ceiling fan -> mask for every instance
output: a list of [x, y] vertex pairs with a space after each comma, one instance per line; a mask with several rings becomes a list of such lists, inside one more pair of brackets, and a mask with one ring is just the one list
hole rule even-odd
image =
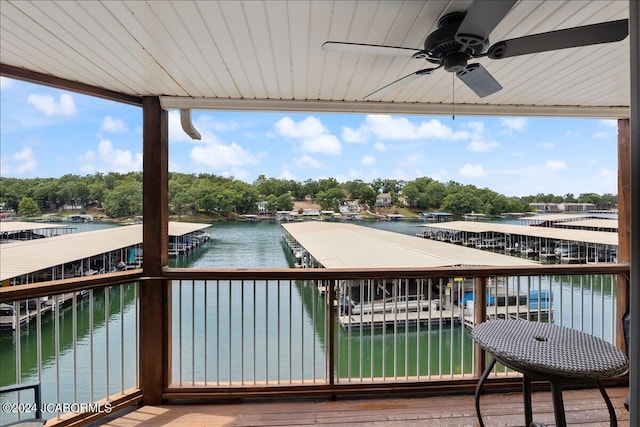
[[455, 73], [459, 79], [481, 98], [499, 91], [503, 88], [488, 71], [479, 63], [467, 63], [473, 59], [484, 57], [498, 59], [568, 48], [620, 41], [628, 36], [628, 20], [624, 19], [536, 34], [501, 41], [489, 46], [489, 35], [518, 0], [475, 0], [466, 11], [449, 13], [440, 18], [437, 24], [437, 29], [427, 36], [422, 49], [392, 46], [330, 41], [325, 42], [322, 46], [323, 50], [359, 53], [402, 56], [418, 59], [423, 59], [436, 66], [417, 71], [401, 78], [383, 87], [364, 97], [365, 100], [378, 99], [387, 93], [420, 77], [430, 74], [440, 68]]

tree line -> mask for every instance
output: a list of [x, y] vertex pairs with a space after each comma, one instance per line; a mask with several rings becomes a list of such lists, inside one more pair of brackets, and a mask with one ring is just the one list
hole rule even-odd
[[[293, 209], [294, 201], [310, 199], [323, 209], [337, 211], [346, 201], [355, 200], [374, 208], [377, 194], [390, 193], [394, 204], [425, 211], [443, 211], [458, 215], [471, 212], [495, 215], [511, 212], [524, 212], [530, 210], [529, 202], [558, 203], [567, 202], [592, 203], [601, 209], [614, 208], [617, 203], [617, 195], [607, 193], [602, 195], [587, 193], [576, 196], [570, 193], [563, 196], [542, 193], [523, 197], [509, 197], [486, 188], [481, 188], [452, 181], [444, 183], [424, 176], [410, 181], [390, 179], [376, 179], [371, 182], [353, 180], [341, 183], [334, 178], [327, 178], [316, 180], [308, 179], [303, 182], [287, 179], [269, 178], [262, 174], [251, 184], [236, 179], [209, 174], [169, 173], [169, 201], [171, 214], [178, 216], [191, 213], [216, 214], [252, 214], [258, 212], [258, 202], [264, 202], [266, 210], [270, 212]], [[0, 178], [0, 206], [6, 210], [14, 209], [20, 215], [31, 216], [46, 212], [55, 212], [65, 208], [83, 211], [93, 205], [101, 207], [105, 215], [111, 217], [128, 217], [142, 214], [142, 172], [123, 173], [103, 173], [81, 176], [69, 174], [58, 178]]]

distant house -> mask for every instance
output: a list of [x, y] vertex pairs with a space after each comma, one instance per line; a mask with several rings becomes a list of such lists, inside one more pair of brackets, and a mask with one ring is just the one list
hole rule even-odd
[[559, 212], [558, 204], [554, 203], [541, 203], [533, 202], [528, 204], [530, 206], [538, 212]]
[[571, 212], [587, 212], [596, 208], [596, 205], [592, 203], [561, 203], [557, 205], [560, 211]]
[[268, 213], [266, 205], [267, 205], [267, 202], [265, 201], [261, 201], [257, 203], [258, 214], [266, 214]]
[[339, 210], [341, 214], [356, 214], [361, 212], [362, 208], [358, 201], [350, 201], [345, 203], [339, 207]]
[[391, 207], [392, 205], [392, 199], [391, 194], [387, 193], [381, 193], [376, 196], [375, 206], [378, 207]]

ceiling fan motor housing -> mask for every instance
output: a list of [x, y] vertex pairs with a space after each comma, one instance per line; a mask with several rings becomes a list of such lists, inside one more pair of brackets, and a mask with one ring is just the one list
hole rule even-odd
[[430, 58], [437, 60], [442, 63], [445, 69], [450, 72], [458, 72], [464, 70], [468, 60], [484, 51], [488, 45], [488, 40], [481, 36], [462, 34], [456, 34], [467, 12], [452, 12], [439, 19], [438, 24], [438, 28], [427, 37], [424, 44], [424, 49]]

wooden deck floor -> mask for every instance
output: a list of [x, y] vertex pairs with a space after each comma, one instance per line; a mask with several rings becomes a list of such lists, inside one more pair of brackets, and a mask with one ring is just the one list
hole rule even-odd
[[[147, 426], [212, 427], [247, 426], [471, 426], [478, 425], [475, 413], [473, 396], [458, 396], [426, 397], [415, 398], [404, 397], [365, 399], [266, 401], [226, 404], [206, 404], [147, 406], [134, 409], [92, 426], [129, 427]], [[604, 403], [597, 389], [564, 391], [564, 397], [568, 424], [574, 426], [609, 426], [608, 414]], [[525, 424], [522, 412], [522, 396], [518, 393], [483, 395], [481, 402], [485, 426], [521, 426]], [[536, 392], [532, 398], [535, 421], [554, 425], [553, 411], [550, 392]], [[608, 392], [616, 409], [619, 426], [629, 426], [629, 414], [623, 405], [627, 392], [627, 388], [609, 388]]]

